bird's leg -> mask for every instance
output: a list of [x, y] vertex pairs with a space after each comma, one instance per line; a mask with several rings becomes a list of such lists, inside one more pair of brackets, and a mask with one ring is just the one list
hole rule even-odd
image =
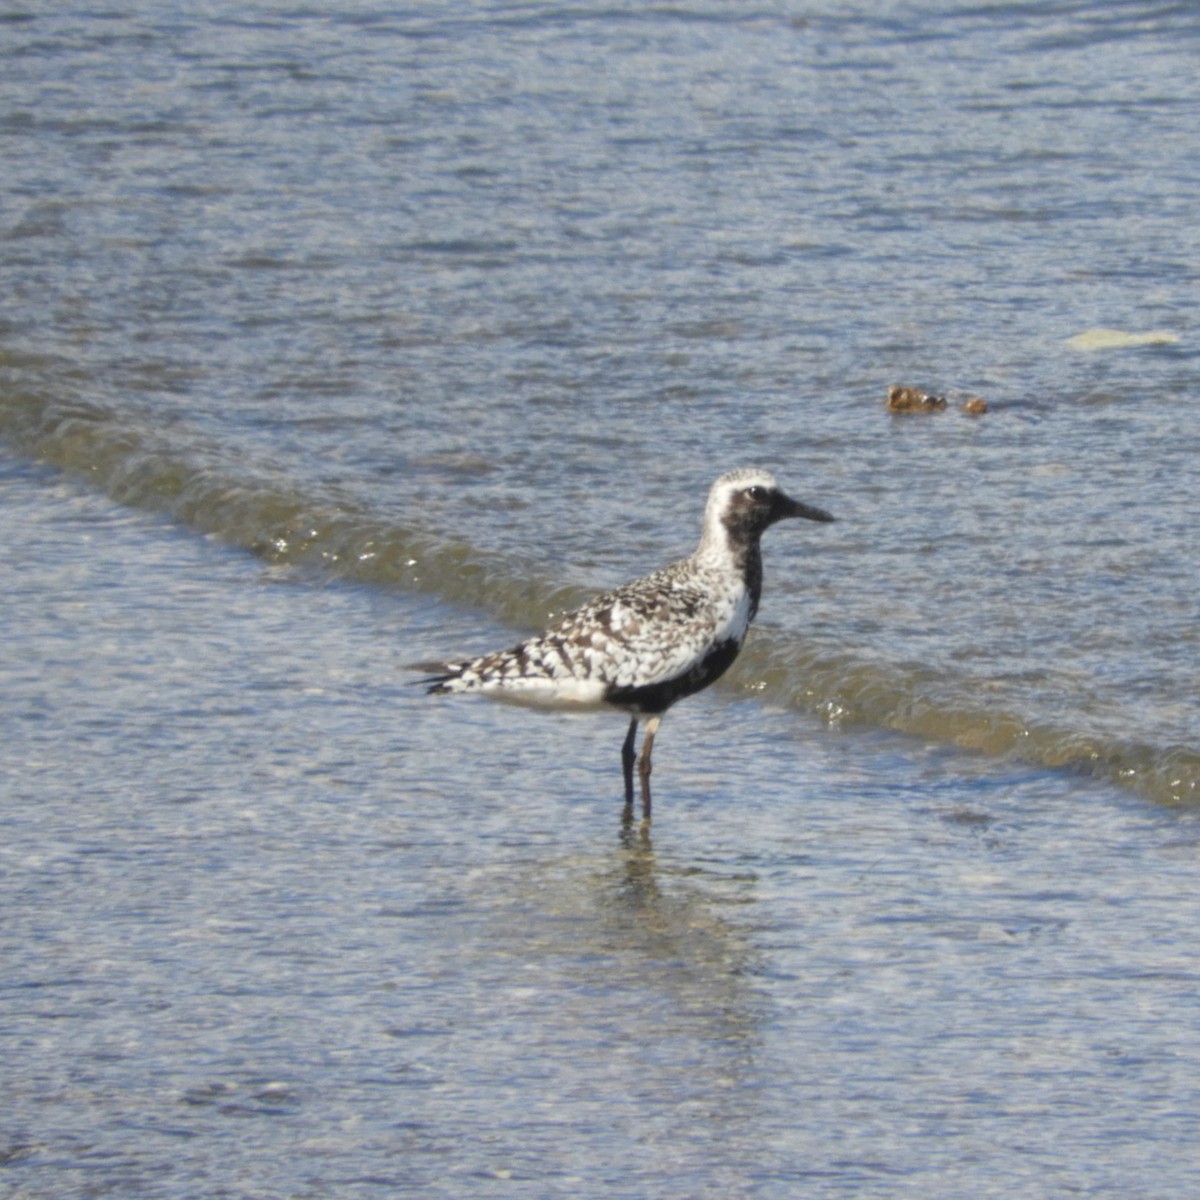
[[628, 825], [632, 820], [633, 796], [633, 770], [635, 759], [635, 742], [638, 724], [638, 718], [633, 715], [622, 749], [622, 760], [625, 790], [625, 806], [623, 816], [623, 822]]
[[661, 721], [661, 715], [655, 715], [648, 718], [641, 751], [638, 757], [638, 767], [641, 791], [643, 822], [649, 822], [651, 817], [651, 800], [650, 777], [652, 769], [651, 755], [654, 738]]

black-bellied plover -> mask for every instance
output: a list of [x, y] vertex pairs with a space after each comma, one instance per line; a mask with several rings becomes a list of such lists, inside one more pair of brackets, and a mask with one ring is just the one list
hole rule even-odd
[[[632, 815], [634, 763], [638, 768], [644, 819], [650, 819], [651, 750], [663, 714], [675, 702], [708, 686], [725, 672], [737, 656], [758, 609], [762, 585], [761, 534], [776, 521], [795, 517], [824, 522], [834, 520], [827, 512], [789, 498], [765, 469], [747, 468], [725, 474], [710, 488], [701, 540], [695, 552], [639, 580], [604, 593], [564, 617], [544, 633], [507, 650], [446, 664], [425, 681], [431, 693], [476, 693], [528, 704], [572, 709], [614, 707], [632, 715], [622, 750], [627, 821]], [[635, 754], [637, 726], [642, 719], [647, 724], [640, 754]]]

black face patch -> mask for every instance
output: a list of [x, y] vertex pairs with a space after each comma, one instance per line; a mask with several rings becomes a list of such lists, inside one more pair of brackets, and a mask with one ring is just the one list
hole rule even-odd
[[731, 495], [723, 517], [723, 523], [737, 543], [744, 543], [757, 537], [773, 522], [773, 502], [776, 492], [759, 484], [736, 491]]

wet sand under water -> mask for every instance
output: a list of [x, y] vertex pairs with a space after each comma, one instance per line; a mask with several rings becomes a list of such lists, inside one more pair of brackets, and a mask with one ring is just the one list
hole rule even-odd
[[712, 690], [669, 714], [656, 747], [655, 827], [647, 837], [619, 829], [621, 716], [564, 717], [420, 694], [402, 664], [510, 639], [515, 632], [429, 598], [290, 575], [21, 465], [0, 473], [8, 610], [24, 637], [3, 647], [0, 1021], [6, 1041], [0, 1187], [24, 1198], [97, 1194], [140, 1196], [734, 1196], [1193, 1195], [1199, 1182], [1200, 996], [1194, 949], [1198, 820], [1068, 773], [1033, 769], [878, 732], [832, 729], [729, 690]]

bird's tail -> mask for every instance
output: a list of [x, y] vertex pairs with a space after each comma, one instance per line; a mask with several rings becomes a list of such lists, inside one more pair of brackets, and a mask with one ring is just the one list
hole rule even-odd
[[426, 662], [410, 664], [406, 669], [422, 672], [422, 677], [412, 681], [414, 686], [423, 686], [428, 694], [443, 694], [466, 690], [470, 687], [462, 678], [462, 673], [469, 663], [465, 662]]

